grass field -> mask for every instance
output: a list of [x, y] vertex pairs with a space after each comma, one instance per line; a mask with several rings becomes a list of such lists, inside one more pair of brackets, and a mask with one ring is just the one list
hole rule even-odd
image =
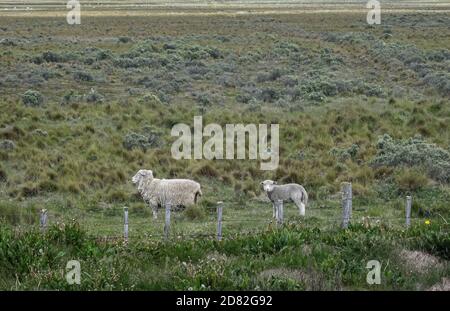
[[[57, 2], [45, 7], [31, 1], [16, 6], [0, 0], [0, 24], [0, 252], [0, 289], [235, 289], [344, 290], [429, 289], [449, 277], [450, 163], [450, 75], [449, 4], [442, 0], [427, 3], [391, 2], [382, 14], [382, 25], [367, 26], [364, 5], [354, 3], [344, 6], [285, 1], [278, 8], [268, 3], [227, 3], [162, 6], [154, 1], [152, 9], [140, 10], [128, 2], [120, 8], [114, 2], [104, 2], [106, 10], [90, 7], [82, 15], [82, 25], [69, 26]], [[189, 124], [200, 114], [206, 123], [280, 124], [280, 164], [275, 171], [261, 171], [257, 160], [176, 160], [171, 157], [171, 127], [178, 122]], [[202, 184], [203, 196], [197, 206], [172, 214], [171, 241], [163, 242], [163, 211], [156, 222], [131, 183], [131, 177], [141, 168], [152, 169], [157, 178], [193, 178]], [[311, 197], [304, 220], [290, 203], [285, 208], [286, 226], [278, 229], [272, 219], [272, 209], [258, 183], [266, 179], [303, 184]], [[353, 184], [353, 206], [352, 227], [341, 231], [341, 183], [348, 181]], [[64, 277], [65, 263], [72, 258], [82, 261], [82, 285], [68, 286]], [[365, 263], [374, 258], [383, 263], [382, 285], [367, 285]], [[216, 201], [224, 201], [224, 241], [216, 242]], [[130, 243], [126, 248], [121, 241], [124, 205], [130, 208]], [[413, 195], [412, 229], [404, 229], [405, 195]], [[48, 209], [51, 226], [44, 235], [38, 231], [39, 209]]]

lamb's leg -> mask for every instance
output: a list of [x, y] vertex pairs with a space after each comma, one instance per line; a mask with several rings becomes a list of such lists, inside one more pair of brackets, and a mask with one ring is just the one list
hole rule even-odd
[[151, 210], [152, 208], [153, 219], [157, 219], [157, 205], [150, 204]]
[[278, 218], [277, 215], [277, 209], [275, 203], [272, 203], [273, 207], [273, 218], [277, 219]]
[[301, 200], [300, 198], [293, 200], [295, 204], [299, 209], [299, 212], [300, 216], [305, 216], [305, 205]]

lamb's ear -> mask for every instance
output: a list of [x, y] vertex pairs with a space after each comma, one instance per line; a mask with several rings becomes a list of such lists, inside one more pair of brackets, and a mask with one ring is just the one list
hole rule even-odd
[[273, 184], [277, 185], [277, 182], [275, 181], [274, 180]]

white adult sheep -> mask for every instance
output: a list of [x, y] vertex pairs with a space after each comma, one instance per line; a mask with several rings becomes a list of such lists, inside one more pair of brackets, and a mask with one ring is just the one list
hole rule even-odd
[[294, 183], [282, 185], [277, 185], [275, 181], [270, 180], [266, 180], [261, 183], [263, 189], [267, 194], [269, 199], [272, 203], [273, 207], [273, 217], [276, 217], [276, 208], [275, 203], [277, 200], [281, 200], [285, 202], [293, 202], [299, 208], [299, 212], [301, 216], [305, 216], [305, 210], [308, 199], [308, 195], [306, 191], [303, 186]]
[[157, 210], [158, 206], [163, 207], [166, 203], [170, 203], [174, 207], [187, 207], [196, 204], [198, 200], [198, 197], [202, 195], [200, 184], [192, 180], [186, 179], [160, 179], [154, 178], [152, 170], [141, 169], [133, 176], [132, 180], [133, 184], [137, 185], [138, 190], [145, 202], [147, 202], [152, 209], [154, 219], [157, 219]]

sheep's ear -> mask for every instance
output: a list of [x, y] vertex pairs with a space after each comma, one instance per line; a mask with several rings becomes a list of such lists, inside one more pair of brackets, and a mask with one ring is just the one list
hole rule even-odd
[[272, 183], [276, 185], [278, 183], [275, 181]]

